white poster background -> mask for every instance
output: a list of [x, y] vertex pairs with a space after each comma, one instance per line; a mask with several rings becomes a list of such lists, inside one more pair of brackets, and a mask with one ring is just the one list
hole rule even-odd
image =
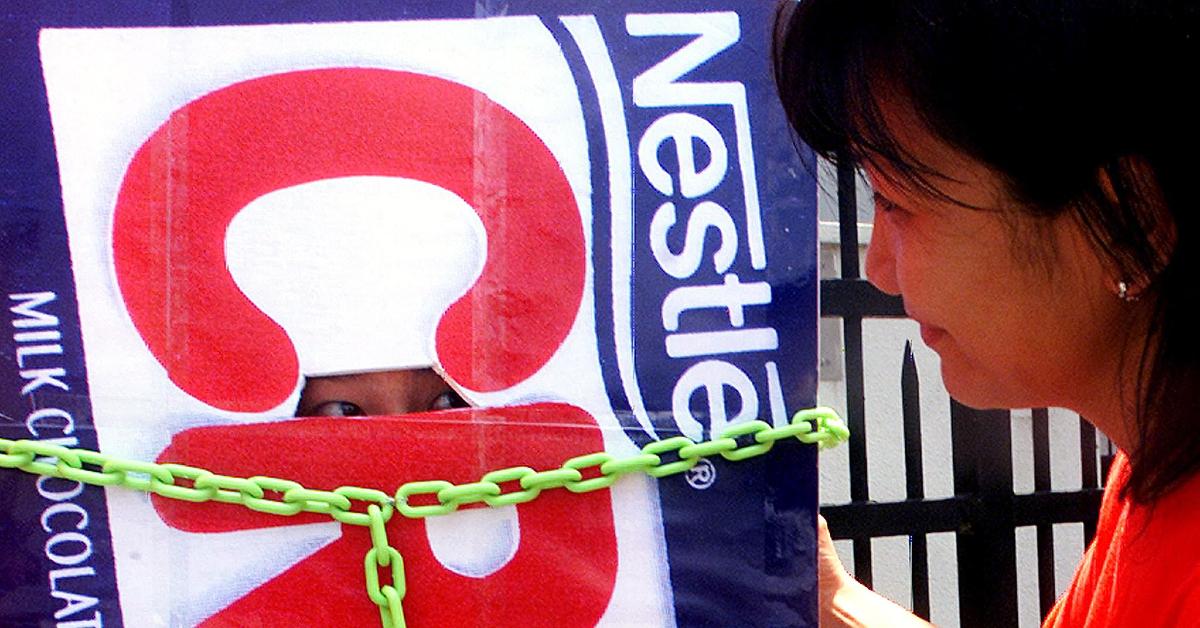
[[[539, 372], [511, 389], [469, 398], [478, 405], [493, 406], [552, 399], [570, 402], [591, 412], [605, 429], [606, 448], [619, 454], [633, 451], [608, 406], [600, 373], [593, 323], [590, 181], [587, 138], [574, 80], [554, 38], [536, 17], [506, 17], [493, 19], [214, 27], [43, 30], [40, 43], [60, 170], [95, 422], [102, 451], [115, 456], [151, 461], [176, 432], [195, 426], [283, 419], [292, 415], [301, 385], [283, 405], [266, 413], [242, 414], [214, 409], [177, 389], [143, 343], [123, 306], [113, 270], [111, 239], [112, 215], [124, 171], [138, 148], [176, 109], [214, 90], [256, 77], [305, 69], [363, 67], [411, 71], [445, 78], [479, 90], [524, 121], [556, 156], [575, 194], [585, 232], [588, 264], [583, 300], [578, 317], [559, 351]], [[123, 614], [128, 625], [155, 626], [195, 624], [340, 536], [340, 525], [333, 523], [214, 534], [189, 534], [166, 527], [143, 494], [114, 488], [106, 492]], [[601, 625], [658, 626], [674, 623], [655, 485], [642, 478], [627, 478], [612, 488], [619, 561], [616, 590]], [[368, 210], [340, 236], [382, 256], [396, 243], [383, 234], [395, 233]], [[249, 284], [297, 287], [285, 252], [256, 277], [234, 272], [238, 282], [254, 300]], [[469, 286], [487, 242], [466, 238], [463, 247], [440, 256], [456, 260]], [[453, 231], [479, 234], [475, 217], [450, 200], [432, 205]], [[370, 187], [336, 186], [335, 202], [372, 207]], [[232, 270], [250, 267], [255, 253], [231, 240], [226, 243]], [[457, 528], [466, 539], [476, 530], [505, 529], [502, 521], [470, 522], [466, 516]], [[240, 216], [234, 223], [249, 234], [275, 228], [268, 206], [261, 225]], [[446, 526], [438, 525], [436, 545], [450, 545]], [[342, 268], [348, 282], [371, 269]], [[254, 302], [279, 321], [285, 317], [268, 303]], [[481, 561], [491, 560], [505, 548], [483, 548]], [[348, 318], [343, 325], [370, 328], [371, 322]], [[321, 229], [311, 222], [291, 239], [305, 242], [304, 229]], [[345, 307], [368, 312], [382, 306], [375, 300], [366, 307]], [[447, 279], [449, 291], [465, 279]], [[414, 320], [428, 320], [427, 313], [415, 312]]]

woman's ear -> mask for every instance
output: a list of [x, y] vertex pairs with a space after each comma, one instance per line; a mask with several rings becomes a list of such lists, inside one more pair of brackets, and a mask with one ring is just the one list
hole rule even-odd
[[[1136, 301], [1153, 283], [1169, 262], [1174, 252], [1177, 241], [1176, 225], [1151, 164], [1141, 155], [1125, 155], [1099, 168], [1096, 176], [1104, 203], [1117, 210], [1108, 213], [1112, 218], [1105, 221], [1110, 231], [1107, 245], [1113, 262], [1109, 284], [1115, 295], [1125, 301]], [[1117, 229], [1128, 232], [1124, 234], [1116, 233]]]

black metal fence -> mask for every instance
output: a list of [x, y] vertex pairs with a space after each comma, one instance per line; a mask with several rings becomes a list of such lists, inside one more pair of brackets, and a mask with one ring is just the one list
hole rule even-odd
[[900, 386], [907, 499], [895, 502], [874, 502], [869, 499], [862, 322], [868, 318], [904, 318], [902, 301], [880, 292], [861, 278], [857, 226], [855, 172], [843, 163], [837, 170], [841, 277], [821, 281], [821, 317], [842, 319], [844, 342], [847, 420], [853, 435], [849, 443], [850, 503], [822, 508], [834, 539], [852, 539], [854, 573], [862, 583], [873, 584], [871, 538], [905, 535], [911, 539], [912, 608], [919, 616], [930, 618], [927, 534], [952, 531], [956, 537], [959, 608], [961, 626], [1017, 626], [1018, 616], [1016, 529], [1027, 526], [1036, 527], [1039, 601], [1043, 616], [1055, 601], [1053, 524], [1083, 522], [1086, 543], [1093, 537], [1102, 487], [1112, 452], [1099, 452], [1094, 427], [1081, 420], [1079, 451], [1083, 488], [1068, 492], [1051, 490], [1049, 418], [1047, 409], [1033, 409], [1034, 493], [1016, 494], [1013, 486], [1012, 425], [1009, 411], [972, 409], [951, 401], [951, 437], [954, 496], [941, 499], [925, 499], [918, 376], [910, 346], [905, 348]]

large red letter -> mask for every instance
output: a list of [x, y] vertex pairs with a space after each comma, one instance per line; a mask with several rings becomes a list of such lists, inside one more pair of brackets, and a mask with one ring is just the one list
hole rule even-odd
[[[179, 433], [158, 461], [178, 461], [233, 476], [264, 475], [294, 479], [311, 488], [333, 489], [340, 485], [371, 487], [392, 492], [404, 481], [439, 479], [460, 483], [475, 481], [488, 471], [515, 466], [552, 469], [571, 457], [604, 449], [601, 434], [590, 415], [572, 405], [542, 404], [492, 410], [472, 409], [393, 418], [351, 419], [309, 419], [248, 425], [198, 428]], [[607, 490], [578, 494], [553, 488], [531, 502], [516, 506], [520, 527], [519, 546], [514, 556], [498, 570], [482, 578], [465, 577], [443, 567], [432, 553], [422, 520], [408, 520], [397, 513], [388, 526], [390, 541], [404, 557], [408, 592], [403, 604], [411, 626], [463, 627], [594, 626], [606, 609], [616, 580], [617, 550], [610, 496]], [[366, 598], [362, 562], [371, 542], [365, 528], [346, 525], [343, 537], [214, 615], [206, 626], [280, 625], [285, 626], [370, 625], [378, 621], [378, 609]], [[240, 506], [212, 502], [195, 504], [154, 497], [154, 505], [169, 526], [200, 533], [328, 521], [329, 517], [305, 514], [288, 518], [252, 512]], [[231, 547], [230, 552], [255, 549]]]
[[342, 68], [294, 72], [257, 78], [212, 92], [175, 112], [136, 153], [122, 182], [114, 215], [113, 244], [116, 275], [130, 317], [152, 353], [182, 390], [217, 408], [247, 412], [267, 411], [283, 402], [299, 382], [298, 359], [286, 332], [242, 295], [225, 266], [224, 236], [231, 219], [248, 203], [269, 192], [322, 179], [368, 175], [401, 177], [433, 183], [456, 194], [477, 211], [488, 235], [488, 257], [481, 276], [469, 292], [446, 311], [435, 337], [439, 360], [450, 377], [473, 391], [496, 391], [528, 378], [546, 363], [568, 333], [581, 303], [586, 265], [582, 225], [573, 193], [553, 154], [527, 125], [478, 91], [443, 79], [398, 71]]

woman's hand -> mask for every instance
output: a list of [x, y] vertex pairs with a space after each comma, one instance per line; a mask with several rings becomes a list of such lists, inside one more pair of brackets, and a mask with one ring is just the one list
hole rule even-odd
[[824, 517], [818, 515], [817, 553], [819, 586], [819, 623], [821, 627], [882, 627], [929, 626], [930, 624], [903, 608], [864, 586], [847, 573], [837, 554]]
[[827, 522], [823, 516], [817, 515], [817, 559], [818, 565], [820, 622], [822, 626], [836, 626], [833, 613], [834, 600], [840, 590], [847, 585], [847, 581], [852, 580], [843, 566], [837, 553], [828, 529]]

